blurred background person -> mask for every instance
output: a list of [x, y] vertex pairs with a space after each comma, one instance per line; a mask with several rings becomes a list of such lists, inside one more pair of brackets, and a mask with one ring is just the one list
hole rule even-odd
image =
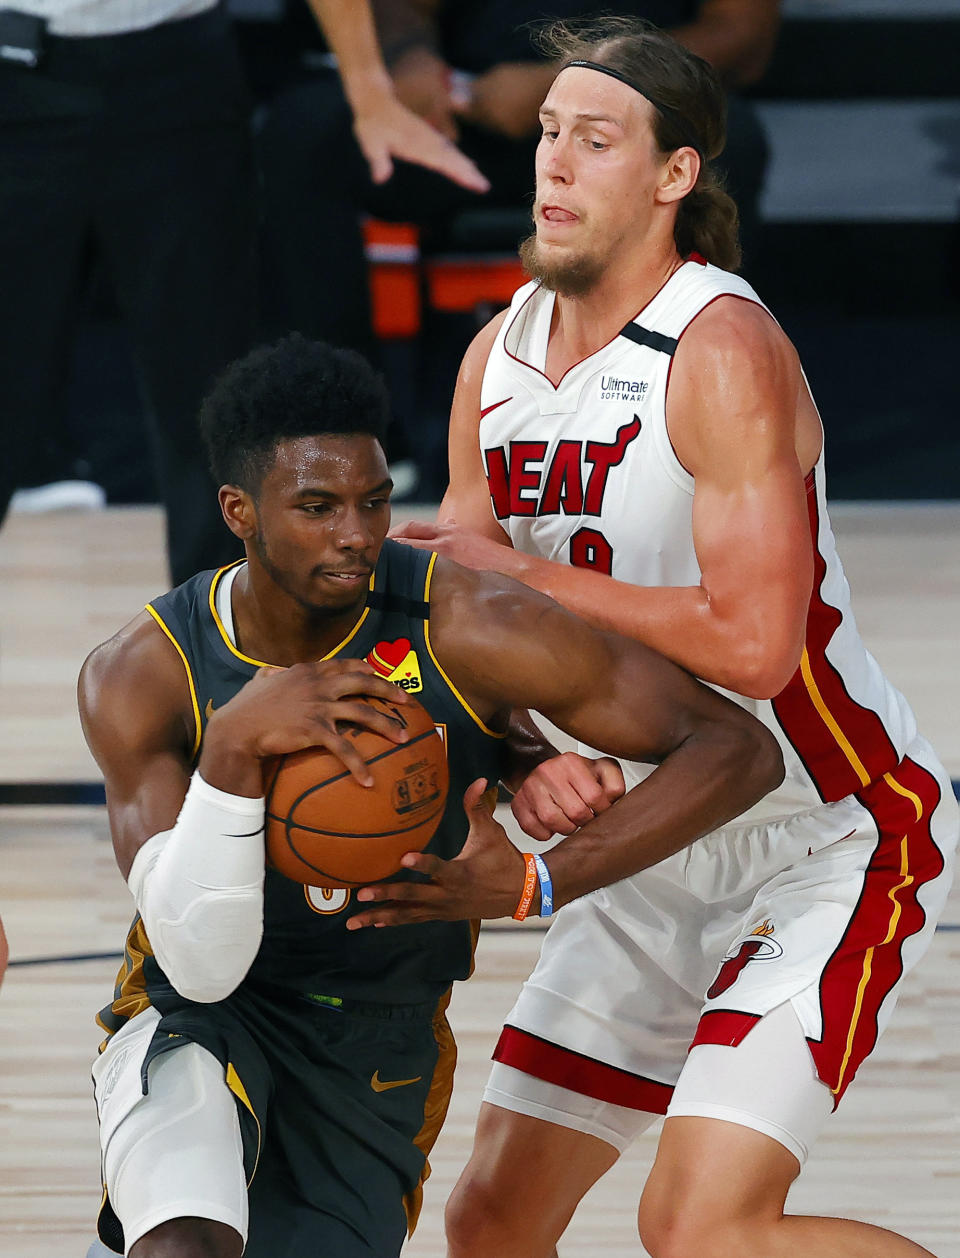
[[17, 487], [42, 480], [48, 443], [60, 428], [79, 296], [92, 245], [103, 259], [134, 352], [161, 497], [167, 510], [168, 552], [175, 582], [194, 569], [233, 559], [235, 545], [209, 501], [209, 481], [196, 435], [196, 409], [206, 384], [228, 361], [247, 348], [255, 328], [255, 189], [244, 79], [225, 12], [209, 0], [24, 0], [19, 32], [8, 33], [0, 69], [0, 231], [7, 247], [0, 312], [0, 387], [8, 436], [0, 483], [0, 513]]
[[[5, 458], [0, 463], [0, 521], [16, 488], [49, 480], [65, 457], [64, 411], [81, 299], [92, 256], [101, 260], [133, 351], [160, 498], [166, 509], [168, 553], [174, 584], [193, 572], [236, 558], [236, 543], [222, 522], [197, 437], [196, 414], [200, 398], [220, 369], [250, 347], [256, 331], [256, 198], [247, 89], [229, 17], [216, 0], [18, 0], [21, 8], [0, 12], [0, 232], [6, 244], [0, 312], [0, 392], [4, 405]], [[314, 0], [342, 66], [356, 120], [357, 148], [370, 159], [372, 180], [389, 178], [392, 155], [423, 162], [481, 192], [487, 183], [452, 143], [399, 102], [379, 56], [368, 5], [351, 0]], [[132, 492], [141, 502], [154, 496], [149, 460], [139, 457], [139, 438], [130, 441], [139, 480]]]

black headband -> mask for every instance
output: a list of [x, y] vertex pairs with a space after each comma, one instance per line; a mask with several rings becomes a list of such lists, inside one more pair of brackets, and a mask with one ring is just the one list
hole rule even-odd
[[622, 82], [640, 94], [668, 121], [672, 124], [688, 146], [694, 148], [700, 157], [702, 162], [706, 161], [703, 146], [690, 125], [677, 110], [660, 102], [651, 96], [647, 90], [619, 71], [608, 66], [585, 59], [576, 59], [566, 63], [562, 69], [575, 67], [588, 68], [608, 75]]

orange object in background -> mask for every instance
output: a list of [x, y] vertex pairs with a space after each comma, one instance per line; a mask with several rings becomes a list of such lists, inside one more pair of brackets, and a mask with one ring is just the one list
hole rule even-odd
[[411, 223], [393, 223], [367, 218], [363, 226], [371, 296], [371, 311], [373, 330], [379, 339], [392, 340], [415, 337], [421, 330], [424, 298], [430, 309], [446, 313], [475, 313], [483, 323], [497, 310], [509, 305], [513, 294], [527, 279], [515, 253], [450, 253], [422, 257], [419, 228]]
[[508, 306], [514, 293], [527, 279], [517, 255], [500, 254], [488, 255], [455, 255], [449, 254], [430, 259], [426, 263], [428, 302], [433, 309], [448, 312], [472, 312], [486, 305], [498, 309]]
[[369, 218], [363, 224], [365, 247], [371, 294], [371, 310], [373, 330], [377, 338], [389, 340], [415, 337], [421, 327], [421, 287], [419, 230], [415, 225], [407, 223], [391, 223]]

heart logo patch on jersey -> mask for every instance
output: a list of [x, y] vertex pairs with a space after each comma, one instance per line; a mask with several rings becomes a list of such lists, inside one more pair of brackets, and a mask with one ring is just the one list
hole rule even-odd
[[385, 641], [378, 643], [368, 655], [367, 660], [381, 676], [388, 677], [404, 661], [411, 650], [411, 644], [408, 638], [400, 638], [390, 642]]
[[393, 641], [378, 642], [366, 658], [376, 672], [409, 693], [415, 693], [423, 690], [423, 685], [418, 658], [408, 638], [400, 638]]

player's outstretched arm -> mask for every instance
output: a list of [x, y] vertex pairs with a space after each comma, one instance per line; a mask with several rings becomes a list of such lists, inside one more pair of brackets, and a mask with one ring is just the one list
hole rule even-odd
[[406, 697], [360, 661], [330, 661], [284, 669], [264, 669], [211, 717], [194, 773], [198, 715], [180, 657], [146, 612], [87, 659], [79, 680], [79, 706], [85, 738], [104, 775], [109, 818], [118, 864], [134, 896], [157, 960], [175, 988], [190, 999], [206, 1002], [224, 999], [242, 980], [257, 953], [262, 935], [264, 862], [262, 762], [265, 758], [313, 745], [326, 746], [363, 782], [370, 785], [370, 773], [352, 745], [337, 732], [336, 720], [351, 720], [401, 742], [406, 736], [394, 723], [356, 698], [363, 693], [402, 703]]
[[[576, 738], [615, 756], [656, 763], [653, 774], [547, 854], [557, 906], [649, 867], [734, 818], [779, 784], [784, 771], [779, 747], [770, 732], [746, 712], [641, 644], [595, 630], [546, 599], [494, 578], [439, 565], [432, 603], [432, 635], [439, 659], [460, 689], [488, 705], [497, 703], [534, 708]], [[358, 925], [444, 918], [508, 915], [515, 909], [522, 883], [522, 862], [492, 818], [483, 818], [479, 800], [471, 800], [473, 831], [460, 857], [450, 862], [413, 854], [403, 864], [429, 874], [434, 886], [404, 884], [367, 889], [357, 894], [360, 901], [388, 901], [352, 920]]]

